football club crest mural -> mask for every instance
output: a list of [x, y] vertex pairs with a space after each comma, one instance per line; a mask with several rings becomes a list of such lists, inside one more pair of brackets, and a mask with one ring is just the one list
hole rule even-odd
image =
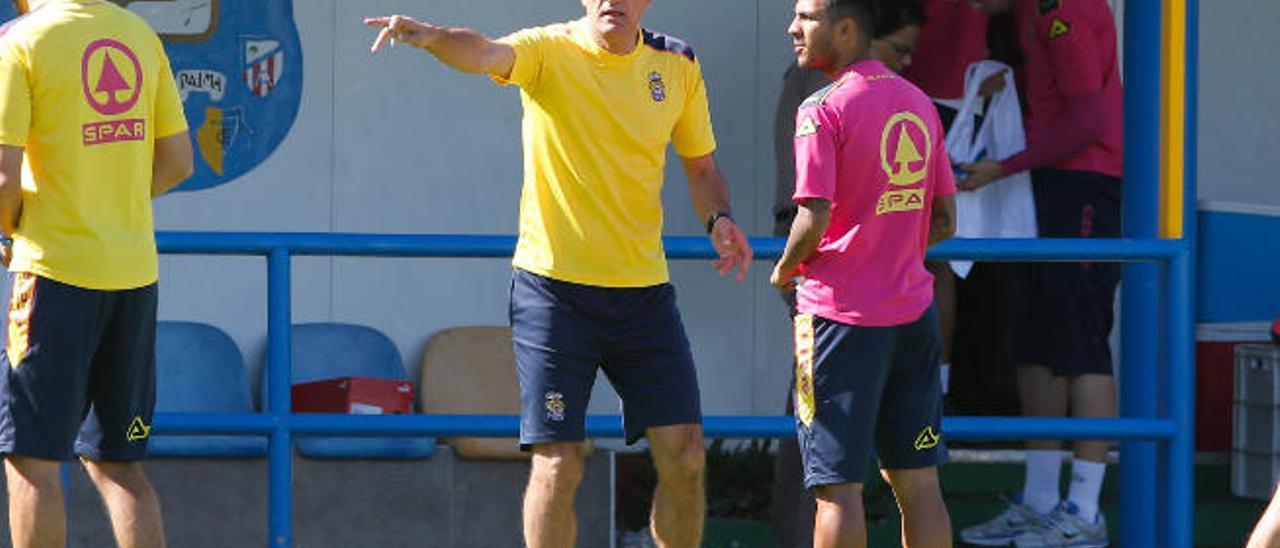
[[[196, 154], [196, 172], [179, 190], [200, 190], [228, 183], [256, 168], [270, 156], [288, 134], [299, 110], [303, 81], [303, 63], [301, 46], [292, 11], [292, 0], [110, 0], [145, 18], [163, 39], [185, 109]], [[0, 0], [0, 21], [9, 21], [18, 15], [12, 1]]]

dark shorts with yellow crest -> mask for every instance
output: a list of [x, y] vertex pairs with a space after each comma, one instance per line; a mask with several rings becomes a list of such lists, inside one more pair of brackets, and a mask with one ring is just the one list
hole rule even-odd
[[13, 454], [49, 460], [68, 460], [75, 454], [99, 461], [133, 461], [145, 457], [155, 403], [155, 345], [157, 288], [155, 284], [131, 290], [105, 291], [84, 289], [27, 273], [16, 273], [5, 331], [4, 371], [0, 376], [0, 454]]
[[893, 470], [925, 468], [941, 463], [947, 456], [941, 430], [941, 393], [939, 364], [941, 337], [937, 310], [931, 306], [919, 319], [909, 324], [890, 327], [853, 326], [810, 315], [797, 315], [795, 322], [796, 354], [796, 416], [799, 445], [804, 464], [805, 485], [809, 488], [835, 484], [864, 483], [873, 454], [878, 454], [880, 468]]
[[512, 277], [510, 313], [521, 396], [520, 444], [525, 450], [536, 444], [584, 440], [586, 411], [598, 370], [602, 369], [622, 401], [623, 424], [628, 444], [643, 438], [646, 428], [686, 424], [701, 424], [700, 394], [690, 348], [676, 304], [675, 290], [671, 284], [632, 288], [617, 288], [590, 286], [556, 280], [517, 269]]

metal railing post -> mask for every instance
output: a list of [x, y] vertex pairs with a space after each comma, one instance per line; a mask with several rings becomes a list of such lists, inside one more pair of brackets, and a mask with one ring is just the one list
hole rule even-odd
[[1174, 547], [1191, 547], [1194, 542], [1194, 473], [1196, 407], [1196, 363], [1195, 358], [1196, 286], [1198, 211], [1198, 124], [1199, 0], [1186, 0], [1185, 104], [1186, 114], [1184, 119], [1183, 240], [1187, 251], [1169, 263], [1168, 297], [1171, 308], [1169, 334], [1170, 384], [1169, 388], [1170, 414], [1179, 427], [1171, 446], [1168, 468], [1170, 476], [1170, 496], [1168, 541]]
[[1169, 309], [1167, 330], [1168, 388], [1169, 412], [1177, 427], [1169, 444], [1166, 485], [1167, 491], [1166, 539], [1169, 547], [1190, 548], [1193, 542], [1193, 524], [1195, 428], [1195, 385], [1193, 327], [1191, 299], [1193, 292], [1191, 284], [1193, 263], [1191, 253], [1187, 250], [1168, 262], [1167, 295]]
[[[1124, 22], [1125, 149], [1123, 187], [1123, 233], [1126, 238], [1156, 238], [1159, 217], [1160, 133], [1161, 0], [1126, 0]], [[1160, 265], [1145, 263], [1126, 263], [1123, 269], [1122, 305], [1121, 309], [1122, 363], [1119, 379], [1121, 416], [1132, 418], [1152, 418], [1158, 416], [1158, 327], [1159, 307], [1158, 292]], [[1122, 511], [1119, 544], [1125, 546], [1155, 546], [1157, 537], [1158, 447], [1155, 442], [1127, 442], [1122, 444], [1120, 474]]]
[[271, 250], [268, 256], [268, 293], [267, 297], [268, 331], [268, 354], [267, 371], [268, 393], [267, 410], [277, 423], [269, 439], [269, 529], [271, 537], [270, 545], [279, 548], [291, 547], [293, 543], [292, 520], [292, 439], [290, 415], [291, 407], [291, 259], [289, 250], [279, 247]]

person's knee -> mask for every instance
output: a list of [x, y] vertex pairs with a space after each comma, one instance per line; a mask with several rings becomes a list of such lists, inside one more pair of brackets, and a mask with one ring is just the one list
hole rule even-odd
[[884, 475], [894, 491], [895, 495], [904, 506], [908, 506], [917, 501], [933, 500], [942, 496], [936, 466], [916, 469], [885, 470]]
[[705, 467], [705, 447], [700, 430], [694, 429], [683, 429], [672, 433], [665, 442], [653, 443], [655, 462], [661, 478], [682, 483], [701, 482]]
[[61, 483], [60, 462], [13, 455], [5, 457], [8, 479], [10, 487], [15, 489], [17, 485], [24, 485], [31, 489], [40, 490], [61, 489]]
[[850, 511], [861, 508], [862, 501], [863, 483], [845, 483], [841, 484], [824, 485], [817, 487], [813, 490], [814, 497], [820, 507], [837, 508], [843, 511]]
[[142, 464], [135, 462], [106, 462], [81, 459], [91, 479], [99, 488], [112, 487], [122, 489], [131, 493], [144, 492], [150, 490], [151, 486]]
[[551, 443], [536, 445], [533, 450], [532, 469], [531, 474], [536, 481], [548, 484], [558, 491], [563, 490], [571, 491], [576, 489], [582, 478], [585, 466], [585, 460], [580, 443]]

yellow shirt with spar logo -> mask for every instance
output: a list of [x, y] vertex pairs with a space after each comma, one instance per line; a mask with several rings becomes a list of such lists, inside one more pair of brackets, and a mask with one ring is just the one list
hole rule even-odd
[[170, 66], [159, 38], [144, 20], [104, 0], [62, 0], [48, 3], [9, 24], [0, 36], [0, 144], [25, 148], [22, 178], [23, 209], [14, 240], [13, 271], [31, 273], [79, 287], [98, 290], [130, 289], [155, 283], [158, 272], [150, 194], [155, 139], [186, 132], [187, 126]]
[[584, 20], [519, 31], [501, 40], [515, 48], [516, 60], [509, 79], [497, 81], [520, 86], [524, 116], [522, 125], [525, 177], [521, 202], [520, 235], [513, 264], [519, 268], [557, 280], [603, 287], [645, 287], [669, 281], [662, 241], [663, 214], [660, 197], [668, 142], [681, 157], [696, 158], [712, 153], [716, 146], [700, 66], [691, 48], [677, 39], [644, 29], [632, 54], [618, 56], [594, 44]]

